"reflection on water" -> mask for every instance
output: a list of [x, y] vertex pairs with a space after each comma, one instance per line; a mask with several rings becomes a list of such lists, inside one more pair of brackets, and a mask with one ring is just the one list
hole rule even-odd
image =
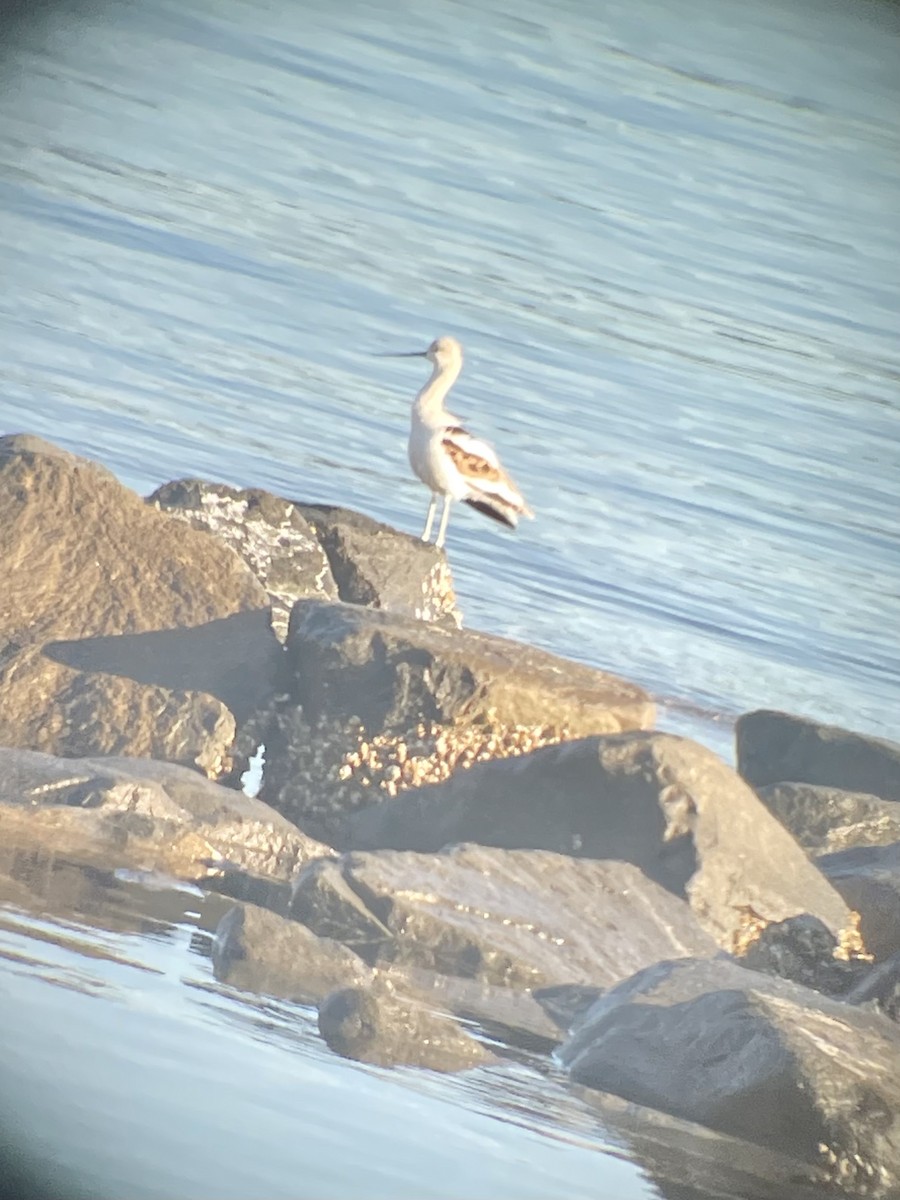
[[[900, 14], [895, 6], [708, 2], [599, 6], [579, 0], [312, 5], [236, 0], [73, 6], [24, 31], [0, 90], [1, 430], [28, 429], [101, 460], [141, 491], [188, 473], [359, 508], [417, 531], [425, 501], [405, 462], [406, 407], [419, 381], [407, 366], [372, 357], [454, 332], [469, 352], [454, 409], [496, 443], [539, 516], [513, 538], [464, 513], [451, 526], [450, 553], [467, 621], [623, 673], [663, 696], [662, 722], [728, 753], [732, 715], [764, 704], [891, 736], [898, 703], [898, 386]], [[651, 1194], [635, 1168], [609, 1154], [590, 1111], [526, 1061], [449, 1082], [340, 1062], [324, 1051], [307, 1010], [245, 999], [215, 985], [203, 947], [224, 900], [20, 855], [1, 882], [0, 968], [9, 1092], [45, 1161], [78, 1167], [95, 1195], [340, 1196], [566, 1196]]]

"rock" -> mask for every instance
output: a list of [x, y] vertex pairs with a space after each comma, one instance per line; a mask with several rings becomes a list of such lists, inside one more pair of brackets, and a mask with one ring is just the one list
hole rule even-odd
[[900, 1030], [884, 1017], [825, 997], [787, 981], [760, 975], [728, 962], [686, 961], [653, 967], [601, 996], [558, 1053], [575, 1081], [757, 1143], [826, 1168], [837, 1184], [872, 1195], [890, 1196], [900, 1180]]
[[900, 841], [891, 845], [861, 847], [819, 857], [816, 863], [852, 910], [860, 914], [860, 932], [866, 948], [878, 961], [900, 951]]
[[457, 608], [450, 569], [444, 552], [416, 537], [403, 533], [352, 510], [327, 505], [299, 504], [299, 510], [315, 531], [329, 562], [338, 590], [339, 599], [347, 603], [385, 610], [419, 621], [443, 623], [452, 629], [461, 626], [461, 615]]
[[866, 793], [887, 800], [900, 800], [900, 745], [890, 741], [858, 734], [803, 718], [775, 711], [761, 710], [742, 715], [736, 723], [737, 762], [740, 774], [753, 785], [758, 787], [780, 782], [800, 782], [837, 788], [852, 792]]
[[[376, 974], [355, 952], [336, 940], [318, 936], [305, 925], [252, 904], [239, 904], [230, 909], [219, 922], [213, 942], [212, 954], [216, 978], [235, 987], [300, 1003], [318, 1003], [336, 989], [372, 986]], [[474, 980], [453, 979], [406, 963], [377, 973], [400, 995], [414, 996], [430, 1010], [451, 1014], [478, 1023], [494, 1036], [533, 1049], [545, 1050], [560, 1040], [557, 1030], [530, 996]]]
[[319, 1007], [318, 1022], [319, 1030], [329, 1047], [341, 1056], [382, 1066], [413, 1066], [443, 1072], [454, 1072], [494, 1061], [495, 1057], [488, 1049], [469, 1035], [449, 1016], [431, 1011], [424, 999], [399, 992], [389, 980], [377, 980], [371, 987], [346, 988], [331, 994]]
[[453, 769], [479, 759], [522, 753], [535, 746], [589, 733], [651, 725], [655, 709], [646, 694], [633, 684], [528, 646], [485, 634], [452, 630], [384, 612], [306, 601], [294, 607], [287, 646], [288, 702], [271, 712], [258, 731], [268, 750], [263, 797], [319, 836], [338, 837], [345, 811], [377, 802], [415, 784], [446, 778]]
[[596, 859], [620, 859], [632, 863], [674, 895], [687, 899], [702, 926], [729, 950], [743, 928], [742, 908], [751, 907], [769, 922], [811, 911], [836, 933], [847, 923], [849, 910], [787, 832], [736, 773], [703, 746], [669, 734], [638, 732], [616, 736], [589, 738], [541, 749], [521, 758], [478, 764], [441, 785], [412, 791], [347, 821], [345, 838], [353, 847], [433, 850], [461, 840], [508, 847], [534, 847]]
[[629, 1160], [639, 1166], [654, 1194], [673, 1200], [819, 1200], [846, 1194], [831, 1190], [828, 1176], [822, 1169], [761, 1146], [643, 1106], [633, 1104], [613, 1095], [579, 1088], [579, 1099], [595, 1113], [608, 1141], [622, 1149]]
[[320, 935], [342, 940], [372, 965], [413, 967], [503, 987], [523, 990], [566, 982], [605, 986], [662, 957], [716, 953], [715, 942], [701, 931], [686, 905], [669, 894], [628, 863], [573, 859], [542, 851], [504, 851], [475, 846], [461, 846], [435, 856], [393, 852], [348, 855], [339, 860], [311, 864], [296, 879], [291, 912]]
[[339, 988], [370, 983], [373, 973], [357, 955], [338, 942], [316, 936], [304, 925], [255, 906], [243, 904], [233, 907], [219, 922], [213, 942], [212, 956], [216, 978], [237, 988], [300, 1003], [317, 1003]]
[[180, 878], [199, 879], [228, 866], [273, 879], [288, 880], [307, 862], [331, 851], [309, 838], [264, 803], [204, 779], [195, 771], [165, 762], [121, 758], [63, 759], [23, 749], [0, 748], [0, 839], [6, 844], [34, 845], [64, 852], [69, 858], [111, 868], [130, 866], [167, 871]]
[[900, 804], [868, 795], [820, 785], [784, 782], [757, 788], [757, 793], [766, 806], [785, 826], [809, 853], [830, 853], [865, 845], [884, 845], [900, 840]]
[[807, 913], [765, 926], [741, 958], [741, 966], [790, 980], [830, 995], [841, 995], [848, 992], [870, 970], [867, 963], [835, 957], [838, 947], [838, 940], [819, 918]]
[[0, 559], [6, 565], [0, 599], [0, 743], [67, 755], [110, 754], [145, 755], [195, 765], [211, 776], [226, 768], [234, 729], [231, 704], [258, 703], [271, 689], [275, 641], [267, 627], [267, 598], [255, 578], [231, 550], [149, 508], [102, 467], [27, 435], [0, 438]]
[[269, 594], [272, 627], [281, 640], [285, 638], [292, 604], [300, 597], [338, 598], [338, 589], [316, 531], [305, 518], [297, 505], [258, 488], [240, 489], [224, 484], [192, 479], [182, 479], [165, 484], [148, 497], [147, 503], [185, 522], [194, 529], [207, 531], [232, 548], [244, 561]]
[[846, 999], [848, 1003], [871, 1006], [895, 1022], [900, 1023], [900, 952], [871, 968], [847, 995]]

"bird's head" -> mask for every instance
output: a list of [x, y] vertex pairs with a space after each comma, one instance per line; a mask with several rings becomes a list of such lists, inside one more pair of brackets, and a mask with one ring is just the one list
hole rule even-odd
[[461, 365], [463, 356], [462, 348], [459, 342], [451, 336], [443, 336], [434, 340], [425, 353], [426, 357], [436, 366], [442, 369]]

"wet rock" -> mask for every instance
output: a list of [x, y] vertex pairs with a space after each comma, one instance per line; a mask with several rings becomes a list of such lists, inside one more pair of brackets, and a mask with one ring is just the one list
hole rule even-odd
[[294, 885], [292, 913], [321, 935], [342, 940], [371, 964], [413, 967], [521, 990], [570, 981], [605, 986], [662, 957], [714, 954], [716, 944], [700, 929], [687, 907], [628, 863], [575, 859], [540, 851], [503, 851], [468, 845], [433, 856], [398, 852], [345, 855], [341, 860], [315, 863], [300, 873]]
[[338, 988], [369, 983], [374, 974], [358, 956], [338, 942], [318, 937], [304, 925], [255, 906], [243, 904], [233, 907], [220, 921], [214, 937], [212, 954], [216, 978], [237, 988], [300, 1003], [317, 1003]]
[[338, 589], [316, 531], [304, 517], [299, 505], [258, 488], [240, 489], [224, 484], [192, 479], [182, 479], [165, 484], [148, 497], [147, 503], [187, 523], [192, 528], [212, 533], [241, 557], [266, 590], [270, 599], [272, 627], [281, 640], [285, 638], [292, 604], [300, 597], [338, 598]]
[[812, 853], [830, 853], [865, 845], [885, 845], [900, 840], [900, 805], [893, 801], [822, 785], [784, 782], [755, 789], [762, 801], [806, 850]]
[[545, 1012], [556, 1028], [568, 1032], [581, 1019], [606, 990], [588, 985], [562, 984], [534, 990], [532, 994], [535, 1000]]
[[860, 932], [866, 948], [878, 960], [886, 958], [900, 950], [900, 841], [891, 845], [861, 847], [819, 857], [816, 863], [846, 902], [860, 917]]
[[831, 1190], [827, 1173], [820, 1168], [799, 1161], [795, 1156], [781, 1153], [650, 1108], [634, 1104], [611, 1094], [580, 1089], [578, 1097], [593, 1110], [604, 1128], [630, 1160], [638, 1164], [663, 1200], [821, 1200], [842, 1195]]
[[191, 769], [153, 760], [117, 758], [65, 759], [22, 749], [0, 748], [0, 836], [6, 845], [37, 845], [46, 850], [63, 851], [72, 859], [113, 868], [130, 866], [167, 871], [180, 878], [199, 879], [229, 867], [286, 882], [307, 862], [329, 852], [264, 803], [209, 781]]
[[669, 734], [637, 732], [618, 736], [590, 738], [541, 749], [521, 758], [479, 764], [439, 786], [411, 791], [374, 809], [353, 816], [346, 824], [346, 838], [353, 847], [434, 850], [459, 840], [509, 847], [535, 847], [597, 859], [620, 859], [632, 863], [674, 895], [687, 899], [702, 926], [728, 950], [742, 933], [742, 910], [750, 906], [768, 922], [811, 911], [836, 933], [848, 922], [848, 908], [796, 843], [736, 773], [703, 746]]
[[348, 988], [334, 992], [319, 1006], [318, 1023], [320, 1032], [329, 1047], [341, 1056], [382, 1066], [413, 1066], [443, 1072], [454, 1072], [494, 1061], [494, 1054], [464, 1031], [451, 1016], [432, 1011], [424, 998], [398, 991], [390, 980], [379, 979], [373, 986]]
[[534, 747], [587, 733], [651, 725], [655, 709], [646, 694], [633, 684], [522, 644], [479, 633], [451, 630], [382, 612], [309, 601], [295, 606], [287, 645], [288, 701], [271, 710], [258, 735], [268, 748], [263, 796], [318, 836], [337, 837], [344, 812], [389, 798], [409, 787], [446, 778], [452, 770], [478, 760], [524, 753]]
[[747, 968], [793, 981], [830, 995], [842, 995], [851, 990], [869, 971], [868, 963], [836, 957], [839, 947], [838, 940], [820, 919], [809, 914], [802, 914], [784, 921], [767, 925], [741, 957], [741, 964]]
[[328, 559], [337, 586], [339, 599], [347, 603], [385, 610], [419, 621], [442, 623], [453, 629], [461, 626], [461, 615], [457, 608], [450, 569], [444, 552], [416, 537], [403, 533], [352, 510], [327, 505], [299, 504], [298, 509], [313, 528]]
[[900, 952], [871, 968], [847, 995], [846, 999], [848, 1003], [871, 1006], [895, 1022], [900, 1023]]
[[777, 711], [759, 710], [741, 716], [736, 724], [737, 763], [740, 774], [753, 785], [759, 787], [781, 782], [801, 782], [868, 794], [887, 800], [900, 800], [900, 744], [859, 734]]
[[653, 967], [601, 996], [558, 1053], [575, 1081], [789, 1154], [825, 1169], [833, 1180], [850, 1190], [889, 1196], [900, 1180], [900, 1030], [884, 1017], [833, 1000], [789, 982], [760, 975], [728, 962], [686, 961]]
[[267, 627], [267, 599], [257, 580], [231, 550], [151, 509], [103, 468], [27, 434], [0, 438], [0, 560], [6, 565], [0, 597], [0, 743], [74, 756], [94, 753], [144, 755], [192, 764], [213, 775], [226, 768], [234, 727], [233, 711], [243, 702], [255, 705], [271, 690], [273, 637]]

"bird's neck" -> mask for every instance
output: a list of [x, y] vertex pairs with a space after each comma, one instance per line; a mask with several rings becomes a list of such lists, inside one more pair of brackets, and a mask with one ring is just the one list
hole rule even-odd
[[438, 426], [445, 414], [444, 405], [445, 398], [459, 375], [461, 365], [453, 364], [445, 367], [434, 366], [431, 378], [418, 394], [413, 407], [414, 416], [426, 424]]

